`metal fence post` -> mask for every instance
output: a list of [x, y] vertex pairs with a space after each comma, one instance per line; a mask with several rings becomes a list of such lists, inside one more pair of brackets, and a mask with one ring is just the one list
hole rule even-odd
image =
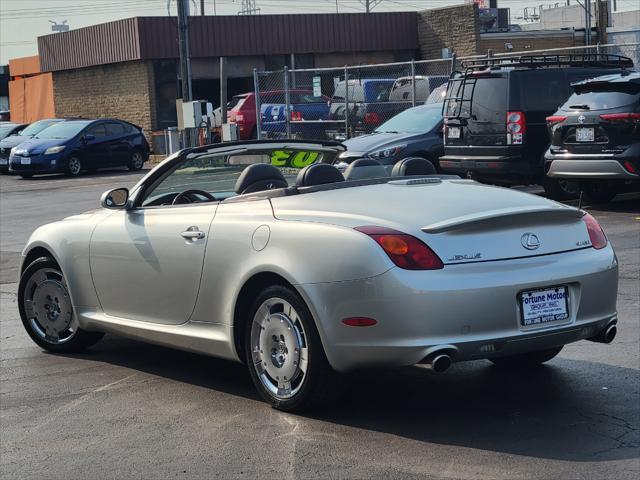
[[416, 105], [416, 84], [415, 65], [415, 61], [413, 58], [411, 61], [411, 66], [412, 88], [412, 92], [411, 90], [412, 98], [412, 106], [415, 107]]
[[286, 135], [287, 139], [291, 139], [291, 114], [290, 105], [289, 74], [289, 70], [287, 66], [285, 66], [283, 71], [284, 77], [285, 99], [285, 113], [286, 131]]
[[454, 73], [456, 70], [456, 66], [457, 56], [454, 52], [451, 57], [451, 64], [450, 71], [450, 75]]
[[256, 111], [256, 133], [257, 139], [261, 139], [262, 134], [261, 117], [261, 102], [260, 97], [259, 82], [258, 73], [256, 68], [253, 69], [254, 83], [254, 92]]
[[345, 64], [344, 70], [345, 82], [345, 98], [344, 96], [345, 104], [345, 136], [347, 139], [350, 138], [349, 133], [349, 87], [348, 68]]

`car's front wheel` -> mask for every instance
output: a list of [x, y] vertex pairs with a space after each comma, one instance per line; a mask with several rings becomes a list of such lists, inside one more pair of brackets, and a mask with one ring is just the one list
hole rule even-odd
[[557, 356], [563, 348], [563, 346], [522, 354], [500, 357], [489, 359], [495, 364], [502, 367], [516, 368], [531, 367], [547, 362]]
[[66, 173], [70, 176], [79, 176], [82, 170], [82, 163], [80, 158], [76, 156], [73, 156], [69, 158], [66, 169]]
[[26, 268], [21, 276], [18, 289], [18, 303], [20, 316], [26, 331], [35, 343], [46, 350], [58, 353], [77, 351], [85, 349], [99, 341], [104, 334], [99, 332], [92, 332], [84, 330], [79, 327], [73, 309], [71, 299], [63, 273], [55, 261], [49, 258], [43, 257], [34, 261]]
[[245, 342], [246, 361], [253, 381], [261, 396], [275, 408], [286, 411], [297, 411], [309, 409], [326, 403], [335, 398], [339, 389], [334, 372], [327, 361], [319, 335], [309, 310], [298, 294], [289, 287], [277, 285], [266, 288], [257, 297], [248, 315]]
[[143, 154], [139, 151], [135, 150], [132, 154], [130, 159], [128, 165], [129, 170], [134, 171], [138, 171], [142, 169], [144, 164], [144, 158]]

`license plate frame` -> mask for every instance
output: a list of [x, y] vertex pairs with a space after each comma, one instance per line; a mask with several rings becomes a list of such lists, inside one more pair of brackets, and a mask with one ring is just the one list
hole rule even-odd
[[454, 139], [460, 139], [461, 137], [461, 128], [456, 126], [448, 126], [447, 129], [447, 138]]
[[581, 143], [594, 142], [595, 140], [595, 129], [592, 127], [577, 127], [576, 130], [576, 141]]
[[[570, 317], [569, 302], [569, 297], [570, 291], [568, 285], [557, 285], [555, 286], [543, 287], [535, 289], [521, 291], [518, 295], [518, 303], [520, 311], [520, 325], [524, 328], [544, 325], [552, 323], [567, 321]], [[532, 298], [541, 296], [545, 299], [536, 301], [532, 300], [526, 303], [525, 298], [534, 299]], [[551, 298], [546, 295], [553, 294], [563, 293], [561, 298]]]
[[22, 157], [20, 163], [22, 165], [31, 165], [31, 158], [26, 158]]

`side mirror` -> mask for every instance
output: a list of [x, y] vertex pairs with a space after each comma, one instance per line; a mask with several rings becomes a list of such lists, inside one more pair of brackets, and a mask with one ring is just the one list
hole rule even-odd
[[91, 134], [88, 134], [84, 135], [84, 141], [87, 142], [94, 140], [96, 138], [95, 135]]
[[129, 197], [129, 190], [126, 188], [117, 188], [104, 192], [101, 198], [101, 205], [103, 208], [114, 209], [121, 209], [126, 207]]

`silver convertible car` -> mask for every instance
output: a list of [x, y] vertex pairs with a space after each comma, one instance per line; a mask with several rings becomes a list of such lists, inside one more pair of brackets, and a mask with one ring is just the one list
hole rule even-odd
[[292, 411], [323, 404], [340, 393], [338, 374], [366, 367], [422, 365], [441, 373], [454, 362], [486, 358], [499, 365], [522, 368], [550, 360], [568, 343], [584, 339], [607, 343], [616, 335], [617, 258], [601, 227], [589, 213], [533, 195], [436, 174], [428, 161], [408, 158], [396, 164], [391, 172], [371, 159], [356, 160], [342, 173], [333, 164], [345, 148], [338, 143], [293, 141], [277, 142], [253, 141], [182, 150], [156, 167], [131, 189], [117, 188], [102, 195], [102, 208], [37, 228], [23, 251], [18, 297], [21, 317], [28, 334], [41, 347], [52, 352], [78, 351], [94, 344], [107, 332], [246, 363], [259, 393], [276, 408]]

